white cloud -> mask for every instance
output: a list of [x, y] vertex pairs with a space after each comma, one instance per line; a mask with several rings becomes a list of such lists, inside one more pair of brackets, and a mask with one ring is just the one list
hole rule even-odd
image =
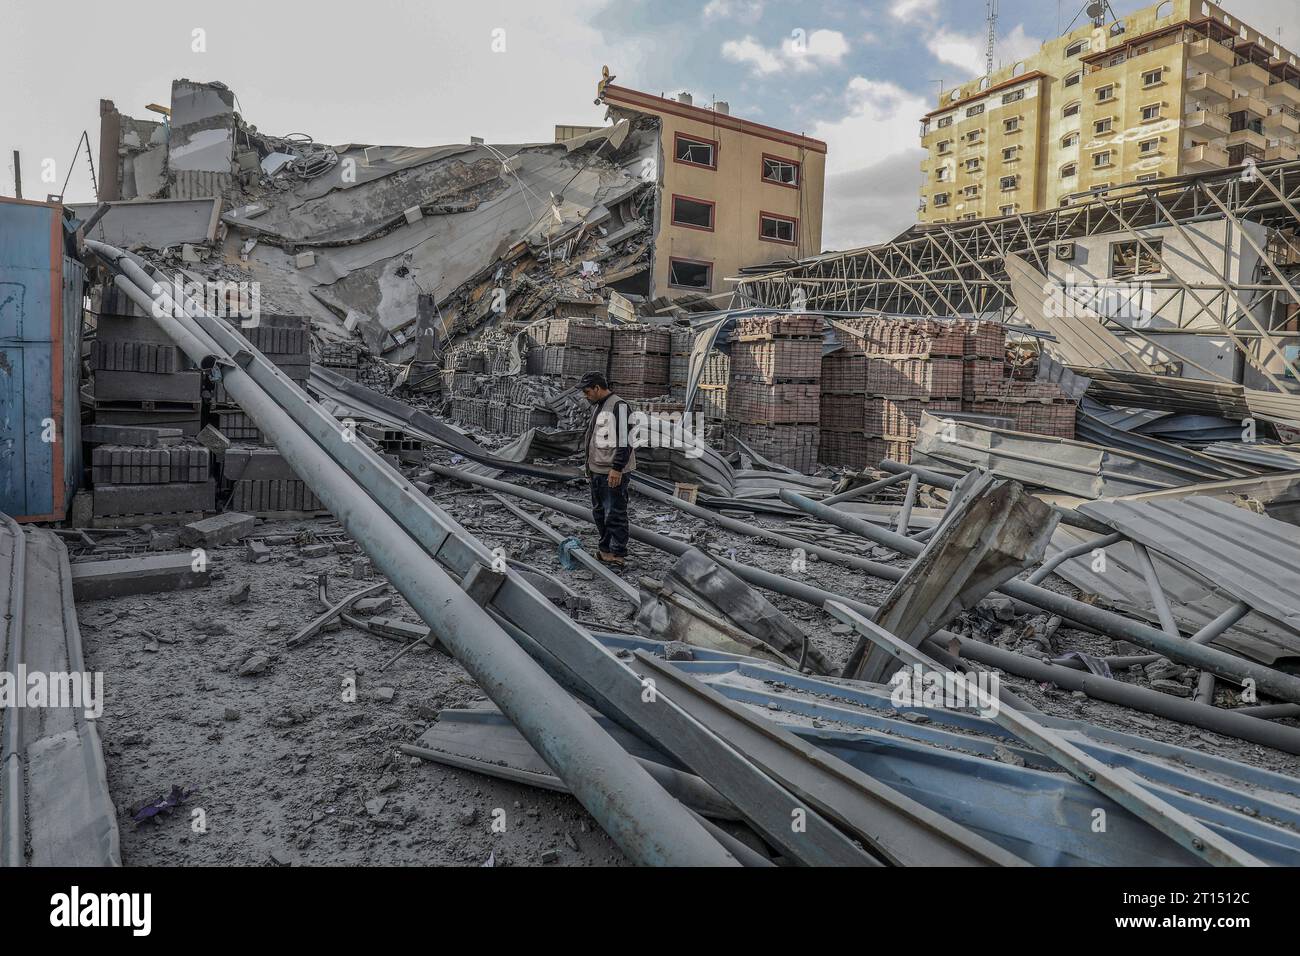
[[797, 29], [777, 47], [767, 47], [751, 36], [724, 42], [721, 47], [722, 56], [728, 60], [749, 65], [755, 74], [767, 75], [783, 71], [808, 72], [820, 67], [839, 65], [850, 49], [849, 42], [840, 31], [820, 29], [809, 34]]
[[[941, 62], [960, 68], [969, 77], [983, 75], [986, 68], [987, 37], [976, 33], [970, 34], [940, 29], [927, 42], [927, 48]], [[1035, 53], [1041, 48], [1043, 40], [1026, 34], [1022, 24], [1018, 24], [1011, 32], [997, 39], [994, 52], [995, 69], [1010, 65]]]
[[709, 0], [702, 12], [704, 21], [727, 20], [746, 22], [755, 22], [761, 18], [766, 0]]
[[823, 247], [827, 249], [844, 249], [884, 240], [915, 222], [921, 179], [919, 164], [924, 155], [919, 144], [919, 120], [930, 109], [925, 99], [889, 82], [857, 76], [848, 82], [843, 98], [845, 112], [839, 119], [817, 122], [809, 134], [828, 143]]
[[924, 18], [931, 18], [937, 14], [938, 0], [895, 0], [890, 10], [891, 15], [896, 19], [907, 22]]

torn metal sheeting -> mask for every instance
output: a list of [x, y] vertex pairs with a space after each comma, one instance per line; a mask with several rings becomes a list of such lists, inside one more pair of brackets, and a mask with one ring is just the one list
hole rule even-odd
[[923, 414], [913, 455], [916, 464], [946, 466], [964, 471], [976, 468], [1031, 485], [1090, 499], [1163, 489], [1218, 478], [1178, 465], [1083, 442], [980, 427], [956, 421], [949, 427], [941, 417]]
[[1209, 497], [1195, 497], [1165, 501], [1100, 501], [1081, 504], [1081, 511], [1124, 533], [1128, 537], [1184, 565], [1293, 634], [1300, 640], [1300, 537], [1292, 526]]
[[[964, 677], [982, 707], [993, 709], [992, 718], [1022, 741], [1055, 761], [1077, 779], [1097, 789], [1191, 852], [1215, 866], [1264, 866], [1263, 862], [1148, 789], [1126, 769], [1111, 768], [1056, 732], [1027, 715], [1009, 707], [999, 706], [969, 678]], [[826, 609], [903, 663], [943, 674], [951, 672], [888, 631], [876, 625], [843, 604], [830, 601]]]

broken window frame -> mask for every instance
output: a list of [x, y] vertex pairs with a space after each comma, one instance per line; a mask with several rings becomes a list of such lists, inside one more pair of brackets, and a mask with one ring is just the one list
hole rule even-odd
[[[761, 241], [778, 243], [785, 245], [798, 245], [798, 219], [777, 213], [760, 211], [759, 216], [759, 229], [758, 236]], [[789, 226], [790, 238], [786, 239], [766, 235], [764, 227], [767, 221], [775, 223], [778, 227], [782, 225]]]
[[[670, 206], [670, 225], [702, 231], [713, 232], [716, 224], [716, 203], [705, 199], [679, 194], [673, 194]], [[678, 200], [685, 202], [697, 204], [708, 208], [708, 225], [702, 225], [678, 219]]]
[[[764, 182], [793, 189], [799, 189], [802, 183], [802, 166], [801, 162], [775, 155], [763, 153], [761, 160], [761, 177]], [[793, 179], [788, 182], [768, 176], [769, 163], [779, 164], [778, 168], [787, 166], [793, 170]]]
[[[714, 262], [705, 260], [699, 260], [681, 257], [669, 257], [669, 267], [668, 286], [673, 288], [712, 292], [712, 285]], [[678, 264], [690, 266], [704, 266], [705, 283], [701, 285], [684, 283], [678, 279], [676, 268]]]
[[1019, 174], [1012, 174], [1012, 175], [1000, 177], [999, 184], [1000, 191], [1005, 192], [1014, 191], [1019, 188]]
[[1163, 255], [1163, 239], [1145, 239], [1145, 241], [1151, 252], [1136, 240], [1121, 240], [1110, 243], [1109, 268], [1109, 277], [1113, 279], [1127, 279], [1146, 278], [1162, 275], [1162, 269], [1157, 257]]
[[[674, 162], [696, 168], [717, 170], [718, 142], [707, 138], [677, 132], [674, 136]], [[691, 146], [708, 147], [711, 160], [709, 163], [703, 163], [688, 159], [681, 158], [681, 146], [684, 141]]]

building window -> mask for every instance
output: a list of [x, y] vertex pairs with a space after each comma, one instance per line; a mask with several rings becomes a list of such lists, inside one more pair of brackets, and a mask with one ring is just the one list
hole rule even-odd
[[940, 154], [946, 154], [950, 152], [952, 141], [950, 140], [947, 140], [937, 143], [937, 152]]
[[963, 193], [966, 198], [974, 198], [978, 196], [979, 191], [979, 187], [976, 183], [965, 187], [964, 186]]
[[972, 158], [965, 160], [965, 171], [970, 172], [977, 171], [980, 167], [980, 160], [977, 158]]
[[960, 221], [973, 221], [977, 219], [978, 215], [974, 213], [964, 214], [961, 218], [960, 216]]
[[1109, 84], [1099, 87], [1096, 91], [1096, 100], [1100, 103], [1108, 102], [1114, 99], [1114, 90], [1115, 88], [1113, 84]]
[[764, 154], [762, 161], [762, 177], [764, 181], [797, 188], [799, 186], [801, 166], [798, 162]]
[[1079, 139], [1079, 134], [1076, 132], [1065, 135], [1061, 142], [1061, 148], [1068, 149], [1077, 146]]
[[973, 117], [982, 114], [985, 110], [985, 104], [977, 104], [970, 107], [968, 107], [965, 114], [967, 118]]
[[1149, 71], [1143, 72], [1142, 79], [1144, 87], [1150, 87], [1161, 84], [1163, 77], [1163, 67]]
[[1136, 182], [1145, 182], [1152, 181], [1158, 178], [1158, 174], [1147, 174], [1143, 175], [1136, 176]]
[[673, 287], [709, 291], [711, 290], [713, 265], [711, 262], [697, 260], [670, 258], [669, 262], [670, 268], [669, 285]]
[[716, 169], [717, 145], [714, 141], [690, 137], [679, 133], [675, 135], [674, 150], [675, 161], [694, 166]]
[[760, 214], [760, 240], [792, 244], [797, 243], [797, 220], [765, 212]]
[[936, 128], [941, 129], [951, 126], [954, 118], [950, 115], [939, 119], [936, 124]]
[[1002, 156], [1003, 162], [1011, 162], [1016, 159], [1019, 147], [1013, 146], [1002, 149]]
[[1098, 135], [1104, 134], [1111, 131], [1113, 125], [1113, 121], [1110, 117], [1105, 119], [1097, 120], [1094, 124], [1094, 133]]
[[1005, 94], [1002, 98], [1002, 104], [1004, 105], [1022, 100], [1025, 98], [1025, 91], [1022, 89]]
[[1147, 122], [1159, 119], [1161, 106], [1160, 104], [1152, 104], [1141, 108], [1141, 118], [1143, 122]]
[[715, 203], [708, 201], [684, 196], [674, 195], [672, 199], [672, 216], [671, 220], [673, 225], [710, 231], [714, 230], [714, 215]]
[[1018, 188], [1018, 176], [1014, 175], [1002, 177], [1000, 180], [1000, 189], [1003, 191], [1010, 191]]
[[1154, 239], [1147, 241], [1146, 248], [1136, 241], [1115, 242], [1111, 244], [1110, 278], [1131, 278], [1159, 274], [1160, 270], [1159, 258], [1162, 254], [1163, 240]]
[[1125, 53], [1121, 52], [1110, 58], [1107, 65], [1111, 67], [1117, 66], [1123, 64], [1126, 58]]
[[1111, 163], [1111, 151], [1107, 150], [1099, 152], [1093, 154], [1093, 167], [1096, 168], [1108, 167]]
[[979, 141], [982, 133], [982, 129], [976, 129], [978, 130], [973, 130], [966, 133], [963, 138], [969, 143], [974, 143]]
[[1090, 49], [1090, 40], [1085, 38], [1077, 41], [1066, 48], [1065, 55], [1068, 59], [1074, 57], [1086, 52]]
[[939, 193], [934, 196], [934, 205], [937, 207], [947, 206], [950, 198], [948, 193]]
[[935, 169], [935, 175], [936, 181], [947, 181], [948, 167], [942, 166]]
[[1159, 138], [1152, 138], [1140, 142], [1139, 149], [1141, 154], [1151, 154], [1158, 151], [1160, 142]]
[[1017, 132], [1020, 128], [1020, 121], [1018, 117], [1015, 117], [1004, 120], [1004, 133], [1010, 133]]
[[1076, 177], [1078, 169], [1077, 163], [1070, 162], [1061, 167], [1060, 175], [1063, 179]]
[[1010, 216], [1016, 213], [1016, 204], [1010, 204], [1008, 205], [1003, 205], [999, 207], [999, 211], [1002, 216]]
[[1065, 77], [1063, 85], [1066, 89], [1080, 83], [1082, 75], [1082, 71], [1075, 71]]
[[1079, 114], [1080, 110], [1080, 103], [1076, 101], [1067, 105], [1063, 108], [1062, 115], [1065, 118], [1073, 117]]

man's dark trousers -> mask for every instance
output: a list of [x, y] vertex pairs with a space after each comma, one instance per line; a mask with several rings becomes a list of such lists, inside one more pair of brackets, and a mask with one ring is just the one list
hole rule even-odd
[[620, 557], [626, 557], [629, 532], [628, 504], [630, 477], [625, 474], [617, 487], [610, 487], [607, 474], [599, 474], [590, 477], [593, 517], [599, 533], [599, 550]]

